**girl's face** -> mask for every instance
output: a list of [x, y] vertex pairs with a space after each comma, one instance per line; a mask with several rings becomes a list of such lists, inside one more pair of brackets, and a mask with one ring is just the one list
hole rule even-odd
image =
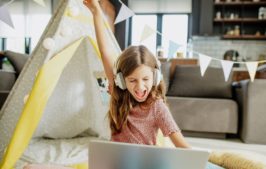
[[139, 102], [143, 102], [146, 100], [153, 85], [153, 72], [151, 67], [144, 65], [140, 65], [142, 66], [137, 67], [130, 75], [125, 78], [127, 89], [135, 99], [135, 100]]

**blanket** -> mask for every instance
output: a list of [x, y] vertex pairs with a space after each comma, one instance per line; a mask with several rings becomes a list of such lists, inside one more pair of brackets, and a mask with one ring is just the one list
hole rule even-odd
[[223, 167], [227, 169], [266, 169], [266, 157], [260, 154], [248, 151], [244, 151], [222, 150], [215, 150], [210, 154], [209, 161], [213, 163]]

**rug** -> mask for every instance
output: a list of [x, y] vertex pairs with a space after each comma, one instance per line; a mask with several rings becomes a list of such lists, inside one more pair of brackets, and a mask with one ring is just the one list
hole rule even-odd
[[211, 162], [227, 169], [266, 169], [266, 156], [262, 155], [261, 154], [248, 151], [234, 150], [215, 150], [210, 153], [209, 161]]

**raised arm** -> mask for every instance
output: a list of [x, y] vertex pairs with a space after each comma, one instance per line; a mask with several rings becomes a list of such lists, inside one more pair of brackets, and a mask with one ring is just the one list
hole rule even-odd
[[107, 32], [105, 30], [105, 23], [103, 14], [98, 0], [83, 0], [84, 5], [88, 7], [92, 13], [93, 15], [93, 17], [95, 29], [96, 34], [97, 42], [101, 55], [104, 68], [105, 72], [109, 82], [110, 88], [111, 90], [114, 83], [113, 64], [114, 62], [111, 55], [112, 55], [112, 51], [110, 43], [111, 43], [110, 40], [108, 40]]

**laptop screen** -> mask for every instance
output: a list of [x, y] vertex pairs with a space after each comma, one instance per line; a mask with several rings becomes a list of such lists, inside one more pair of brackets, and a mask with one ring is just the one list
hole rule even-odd
[[89, 143], [89, 169], [205, 169], [208, 160], [209, 152], [200, 150], [196, 150], [176, 148], [165, 148], [153, 146], [122, 143], [96, 140]]

